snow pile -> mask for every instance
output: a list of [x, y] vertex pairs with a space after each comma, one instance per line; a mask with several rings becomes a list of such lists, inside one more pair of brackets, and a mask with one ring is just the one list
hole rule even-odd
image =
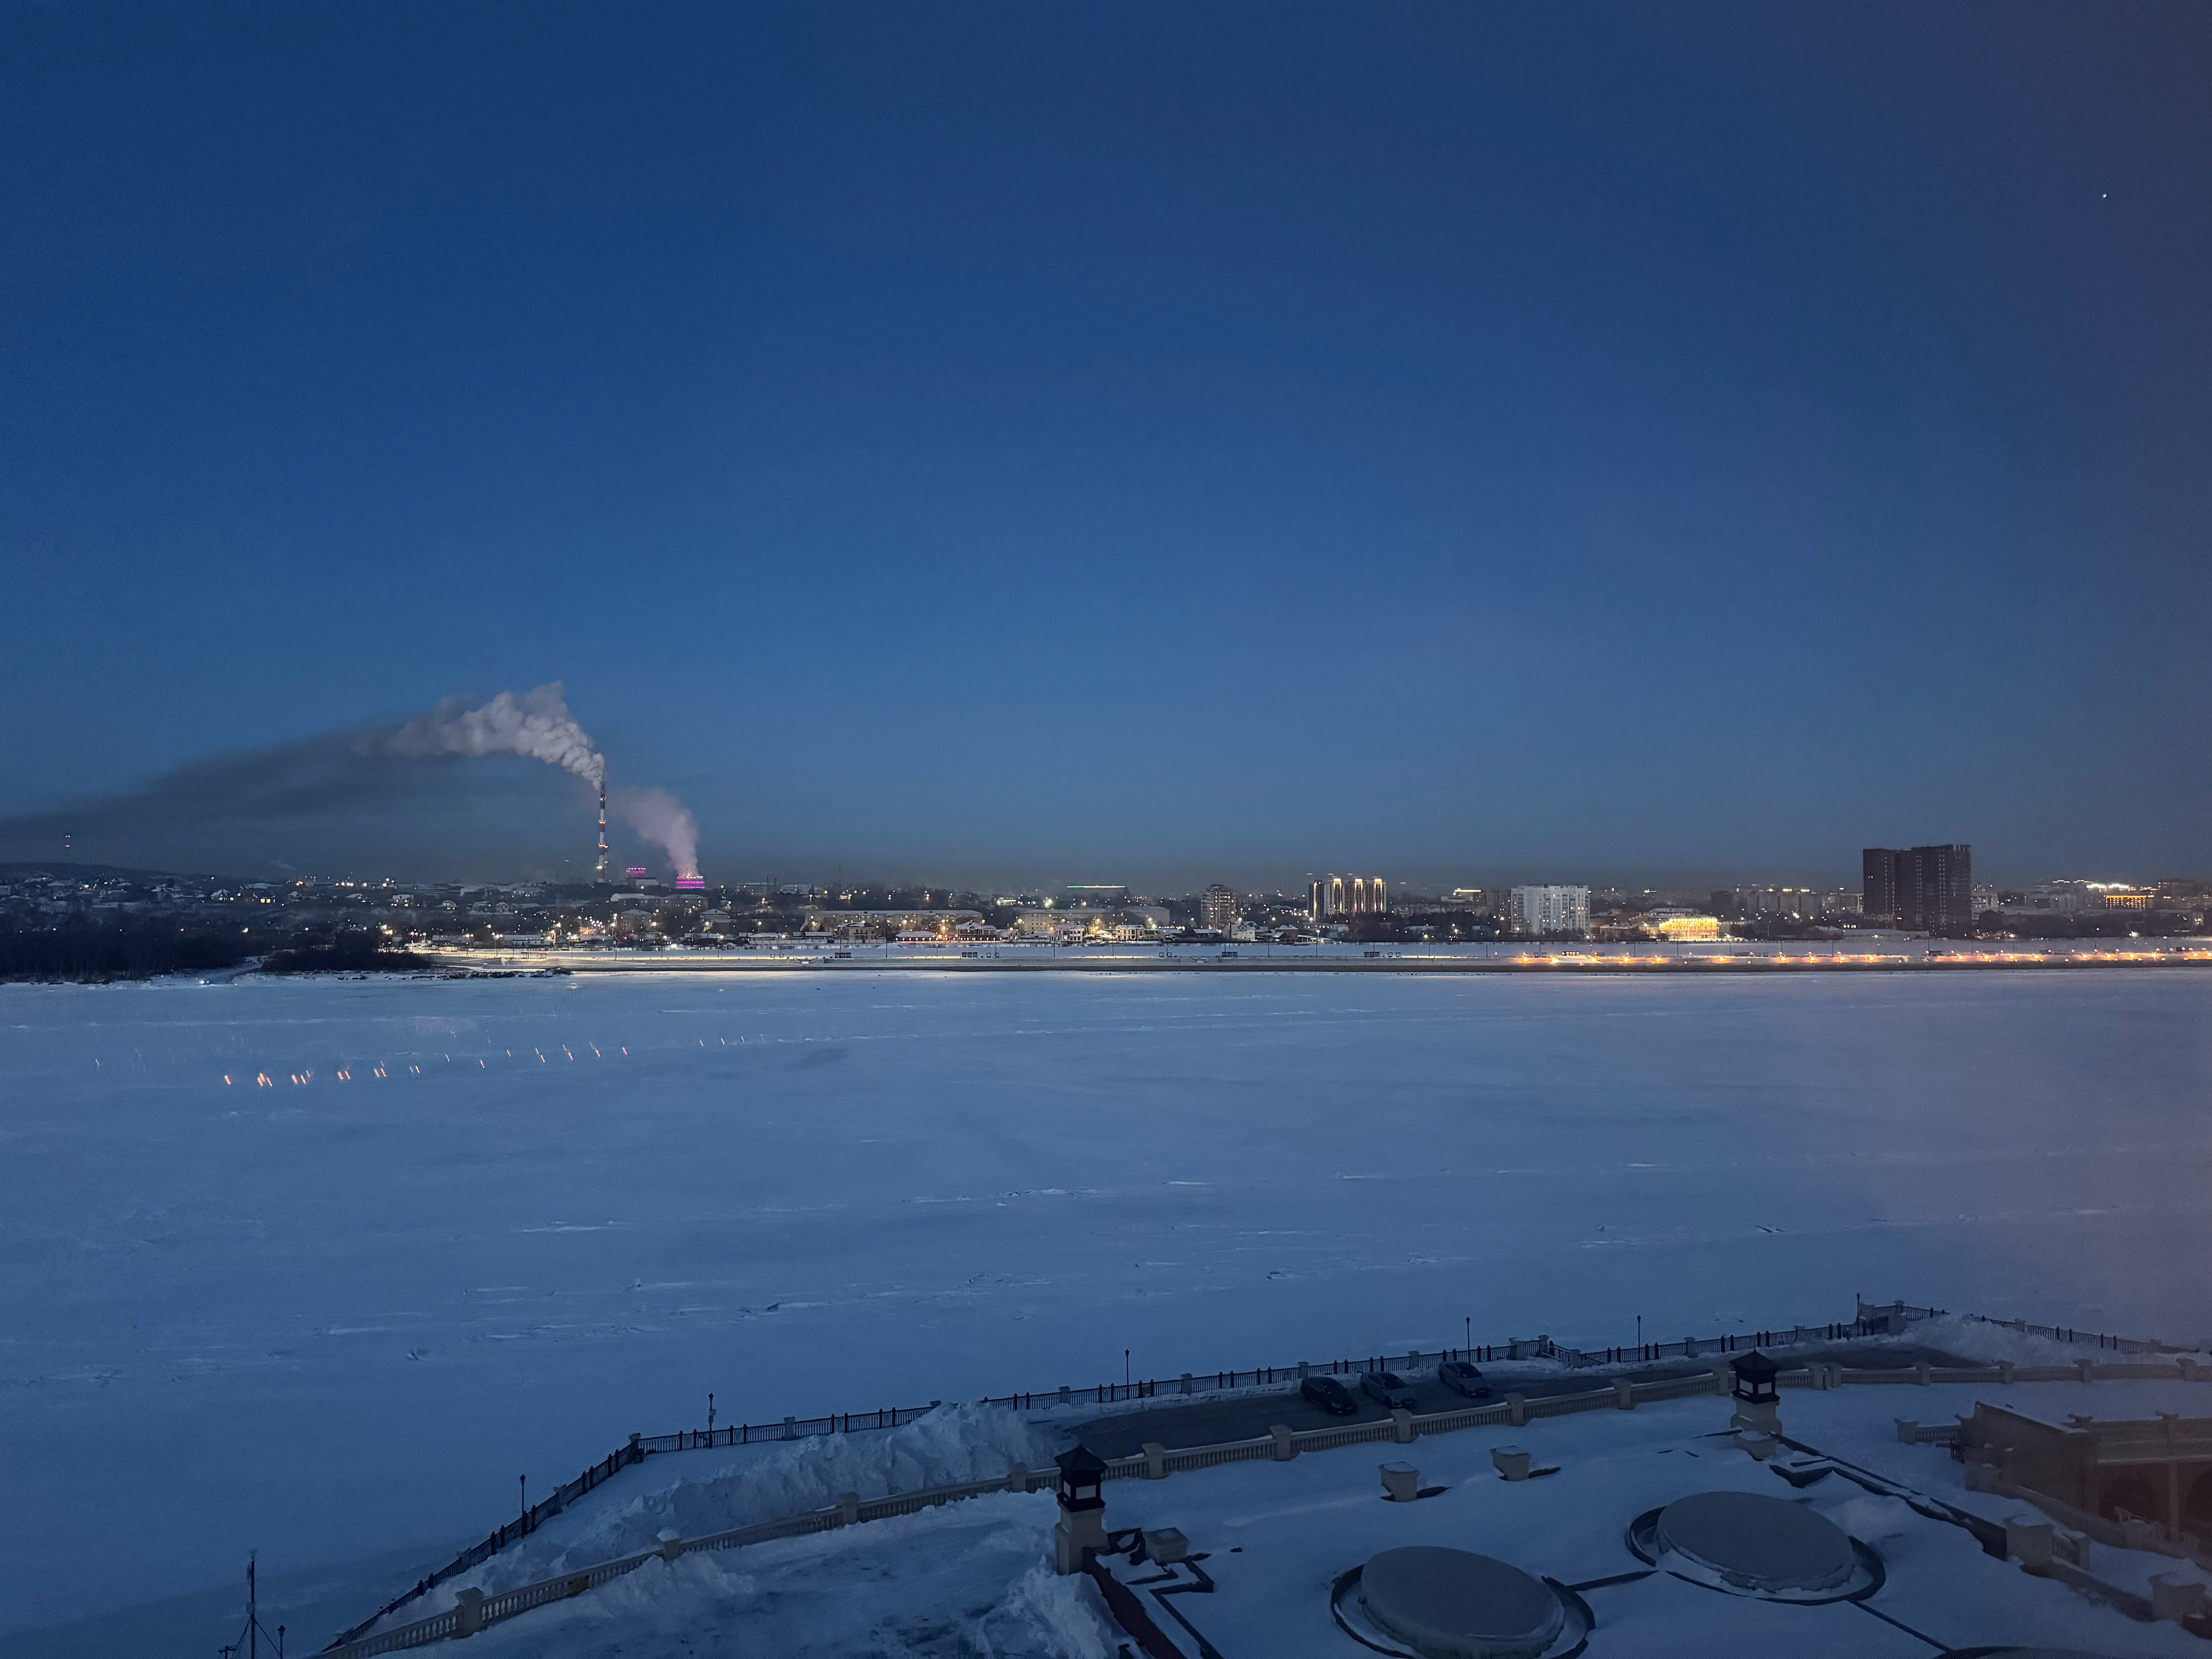
[[971, 1637], [982, 1659], [1015, 1659], [1015, 1656], [1066, 1656], [1067, 1659], [1109, 1659], [1109, 1632], [1092, 1608], [1096, 1594], [1086, 1589], [1087, 1580], [1060, 1576], [1042, 1562], [1011, 1586], [1006, 1597], [980, 1620]]
[[[739, 1448], [743, 1455], [707, 1472], [686, 1475], [623, 1499], [619, 1485], [609, 1490], [607, 1504], [588, 1503], [468, 1573], [458, 1576], [392, 1616], [386, 1625], [406, 1623], [451, 1605], [459, 1589], [474, 1587], [493, 1594], [577, 1569], [651, 1550], [666, 1537], [697, 1538], [834, 1504], [846, 1492], [869, 1498], [1000, 1477], [1017, 1462], [1033, 1468], [1048, 1467], [1057, 1445], [1011, 1409], [976, 1404], [947, 1404], [894, 1431], [810, 1437], [767, 1448]], [[617, 1480], [643, 1482], [653, 1477], [655, 1458]]]
[[486, 1659], [609, 1659], [645, 1652], [704, 1651], [717, 1636], [742, 1632], [747, 1651], [804, 1657], [862, 1653], [899, 1659], [1111, 1659], [1121, 1642], [1089, 1580], [1054, 1577], [1046, 1562], [1055, 1508], [1048, 1496], [1002, 1494], [854, 1528], [726, 1552], [687, 1554], [671, 1565], [655, 1559], [600, 1589], [494, 1626], [474, 1640]]
[[1884, 1346], [1933, 1349], [1961, 1358], [1990, 1364], [2008, 1361], [2024, 1365], [2072, 1364], [2086, 1358], [2100, 1363], [2172, 1363], [2175, 1355], [2164, 1353], [2135, 1355], [2013, 1330], [1984, 1319], [1947, 1313], [1913, 1322], [1901, 1334], [1874, 1340]]

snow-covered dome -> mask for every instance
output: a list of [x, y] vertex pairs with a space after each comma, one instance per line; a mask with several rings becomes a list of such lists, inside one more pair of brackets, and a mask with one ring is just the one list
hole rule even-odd
[[1534, 1659], [1552, 1644], [1563, 1627], [1565, 1614], [1559, 1598], [1547, 1584], [1507, 1563], [1473, 1553], [1444, 1547], [1415, 1547], [1388, 1550], [1366, 1562], [1358, 1586], [1362, 1609], [1376, 1625], [1431, 1659]]
[[1842, 1585], [1852, 1577], [1856, 1564], [1849, 1536], [1833, 1523], [1802, 1505], [1782, 1498], [1741, 1492], [1711, 1492], [1683, 1498], [1666, 1506], [1657, 1518], [1654, 1540], [1660, 1551], [1674, 1553], [1720, 1575], [1729, 1584], [1763, 1593], [1819, 1590]]

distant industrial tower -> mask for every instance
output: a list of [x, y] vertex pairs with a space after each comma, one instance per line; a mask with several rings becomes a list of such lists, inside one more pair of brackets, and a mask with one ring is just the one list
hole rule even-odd
[[602, 883], [607, 881], [610, 851], [606, 834], [606, 798], [605, 787], [603, 780], [599, 787], [599, 837], [594, 880]]
[[1380, 878], [1341, 877], [1331, 874], [1310, 884], [1310, 907], [1312, 918], [1316, 921], [1340, 915], [1383, 915], [1388, 909], [1386, 883]]
[[1232, 928], [1237, 919], [1239, 908], [1236, 894], [1232, 889], [1221, 884], [1216, 884], [1207, 888], [1201, 896], [1200, 904], [1201, 927], [1207, 931], [1226, 933]]
[[1862, 910], [1869, 922], [1884, 921], [1909, 929], [1939, 932], [1972, 927], [1974, 916], [1970, 844], [1944, 844], [1904, 849], [1870, 848], [1863, 850]]

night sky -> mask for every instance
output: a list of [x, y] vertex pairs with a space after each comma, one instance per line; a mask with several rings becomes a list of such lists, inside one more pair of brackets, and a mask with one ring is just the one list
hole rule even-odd
[[398, 765], [342, 788], [182, 819], [162, 805], [173, 768], [255, 765], [436, 702], [559, 680], [619, 780], [677, 789], [698, 813], [708, 876], [1275, 884], [1332, 867], [1422, 882], [1853, 880], [1862, 844], [1967, 841], [1997, 879], [2211, 873], [2212, 11], [2201, 4], [1924, 6], [83, 5], [15, 3], [0, 17], [0, 857], [77, 857], [204, 869], [489, 876], [588, 868], [592, 831], [572, 779], [519, 759]]

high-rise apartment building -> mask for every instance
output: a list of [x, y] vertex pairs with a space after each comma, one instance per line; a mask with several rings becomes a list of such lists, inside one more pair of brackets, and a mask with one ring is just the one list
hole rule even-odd
[[1965, 843], [1914, 848], [1910, 853], [1910, 879], [1905, 885], [1906, 925], [1930, 930], [1968, 930], [1975, 922], [1970, 847]]
[[1581, 886], [1534, 885], [1511, 888], [1508, 908], [1510, 922], [1515, 932], [1528, 937], [1579, 936], [1587, 933], [1589, 924], [1589, 888]]
[[1900, 863], [1905, 854], [1895, 849], [1868, 848], [1863, 849], [1862, 914], [1869, 923], [1895, 925], [1899, 919]]
[[1310, 884], [1310, 913], [1316, 921], [1339, 916], [1382, 915], [1389, 909], [1385, 881], [1379, 878], [1340, 877], [1332, 873]]
[[1237, 920], [1239, 908], [1237, 896], [1233, 890], [1220, 883], [1208, 887], [1201, 896], [1200, 902], [1200, 924], [1205, 930], [1226, 933]]
[[1941, 844], [1909, 849], [1868, 848], [1863, 850], [1862, 908], [1868, 920], [1912, 929], [1940, 932], [1972, 927], [1975, 918], [1969, 844]]

